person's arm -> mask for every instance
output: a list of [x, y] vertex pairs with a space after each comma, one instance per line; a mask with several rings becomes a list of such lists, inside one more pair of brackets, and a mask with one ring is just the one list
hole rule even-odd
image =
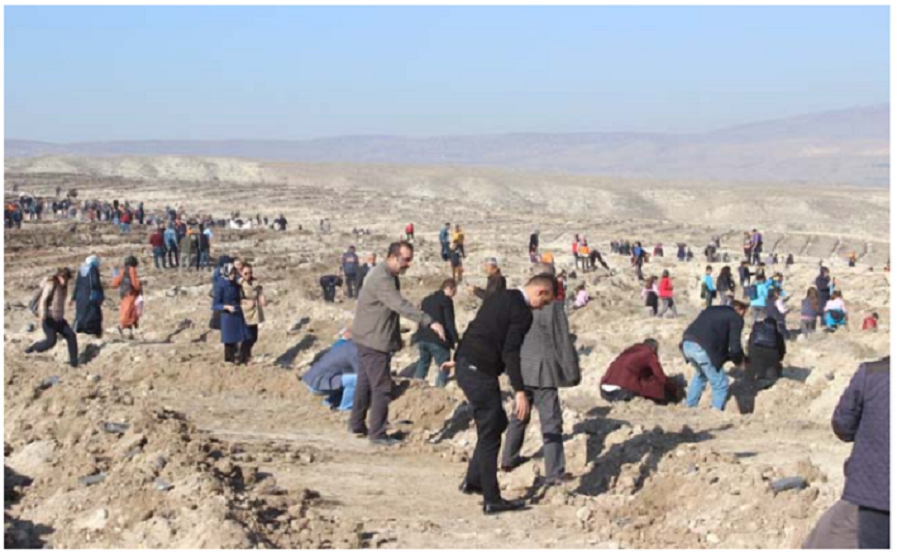
[[392, 277], [376, 279], [374, 282], [366, 282], [365, 286], [374, 296], [389, 309], [397, 313], [402, 317], [426, 326], [431, 326], [434, 322], [432, 318], [403, 297], [392, 281]]
[[445, 298], [447, 299], [444, 309], [444, 313], [446, 341], [449, 343], [450, 349], [458, 344], [458, 335], [456, 327], [453, 301], [449, 298]]
[[846, 442], [853, 442], [862, 417], [863, 407], [863, 390], [865, 386], [865, 379], [866, 373], [865, 368], [861, 367], [852, 378], [848, 387], [842, 395], [833, 415], [832, 422], [832, 429], [838, 438]]
[[741, 365], [744, 360], [744, 353], [742, 348], [741, 339], [744, 323], [743, 319], [736, 315], [734, 319], [730, 320], [729, 327], [729, 342], [728, 349], [730, 358], [735, 365]]
[[215, 311], [223, 311], [225, 307], [224, 304], [224, 286], [220, 284], [213, 285], [213, 302], [212, 309]]
[[132, 288], [135, 292], [140, 293], [142, 292], [142, 285], [136, 272], [136, 268], [132, 267], [128, 268], [130, 272], [130, 277]]
[[502, 355], [502, 359], [512, 387], [515, 392], [524, 392], [524, 385], [521, 370], [521, 349], [526, 335], [532, 324], [532, 315], [527, 306], [515, 305], [509, 315], [510, 321], [507, 331]]
[[478, 287], [474, 286], [473, 288], [472, 286], [472, 292], [474, 296], [482, 300], [484, 300], [486, 296], [486, 291]]
[[38, 318], [42, 321], [47, 318], [47, 307], [55, 290], [55, 285], [52, 281], [44, 283], [38, 304]]

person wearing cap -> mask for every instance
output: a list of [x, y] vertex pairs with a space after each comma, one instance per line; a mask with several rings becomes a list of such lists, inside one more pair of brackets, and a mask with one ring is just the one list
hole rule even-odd
[[484, 260], [484, 269], [487, 274], [487, 286], [485, 290], [475, 286], [470, 287], [471, 293], [481, 300], [485, 300], [488, 297], [507, 288], [506, 279], [502, 274], [495, 257], [489, 257]]
[[345, 280], [346, 286], [347, 297], [352, 298], [356, 297], [357, 279], [359, 260], [356, 253], [356, 249], [354, 245], [350, 245], [345, 253], [342, 254], [340, 271]]

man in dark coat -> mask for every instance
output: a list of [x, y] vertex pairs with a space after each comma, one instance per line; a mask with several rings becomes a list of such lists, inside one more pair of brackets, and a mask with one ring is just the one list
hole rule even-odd
[[445, 333], [445, 339], [440, 338], [433, 330], [425, 326], [420, 327], [417, 334], [418, 349], [420, 355], [415, 375], [419, 379], [426, 379], [431, 361], [435, 361], [438, 372], [436, 382], [436, 387], [445, 387], [447, 379], [447, 373], [441, 369], [442, 365], [449, 361], [452, 349], [458, 341], [458, 335], [455, 322], [453, 298], [457, 291], [457, 283], [452, 279], [446, 279], [440, 289], [424, 299], [421, 306], [421, 310], [443, 326]]
[[666, 376], [657, 354], [658, 344], [656, 340], [649, 338], [624, 350], [609, 366], [600, 383], [600, 396], [607, 401], [628, 401], [637, 396], [649, 399], [659, 403], [674, 401], [679, 397], [680, 393], [673, 381]]
[[890, 389], [889, 385], [890, 357], [876, 361], [862, 364], [842, 396], [832, 418], [832, 427], [835, 433], [842, 441], [855, 443], [846, 466], [846, 483], [842, 498], [859, 507], [858, 520], [858, 546], [862, 549], [889, 549], [889, 522], [890, 500], [889, 486], [890, 468], [890, 442], [889, 438], [890, 408]]
[[786, 353], [785, 338], [779, 328], [779, 324], [775, 318], [768, 316], [765, 320], [755, 323], [752, 328], [749, 340], [749, 360], [747, 373], [752, 379], [775, 380], [782, 376], [782, 362]]
[[323, 292], [324, 301], [332, 303], [335, 302], [336, 293], [336, 289], [344, 284], [341, 277], [336, 275], [325, 275], [320, 278], [319, 282]]
[[484, 263], [484, 268], [487, 274], [487, 286], [485, 290], [475, 286], [471, 286], [471, 292], [480, 299], [484, 300], [489, 296], [497, 292], [507, 289], [505, 277], [501, 273], [497, 260], [493, 257], [488, 257]]
[[75, 302], [76, 317], [74, 322], [73, 329], [76, 333], [86, 334], [101, 337], [103, 333], [102, 312], [102, 304], [105, 298], [99, 272], [99, 258], [93, 254], [87, 258], [79, 270], [72, 298]]
[[729, 388], [728, 377], [722, 367], [726, 361], [731, 361], [738, 366], [742, 366], [744, 359], [741, 340], [744, 323], [743, 317], [748, 306], [742, 302], [734, 301], [732, 306], [713, 306], [703, 310], [685, 331], [680, 347], [687, 363], [693, 364], [696, 371], [687, 391], [686, 405], [696, 408], [708, 380], [712, 389], [711, 401], [713, 409], [724, 410]]
[[533, 321], [531, 310], [541, 309], [554, 301], [557, 294], [557, 282], [552, 276], [539, 275], [530, 279], [524, 288], [503, 291], [488, 297], [469, 326], [456, 352], [455, 361], [446, 366], [455, 366], [458, 383], [472, 407], [476, 425], [477, 439], [475, 451], [469, 462], [468, 470], [459, 490], [466, 494], [483, 494], [483, 513], [492, 514], [524, 508], [523, 500], [509, 501], [502, 499], [497, 479], [498, 463], [502, 435], [508, 426], [508, 419], [503, 406], [499, 378], [502, 373], [507, 372], [515, 395], [515, 409], [518, 419], [526, 419], [530, 410], [521, 373], [521, 347]]

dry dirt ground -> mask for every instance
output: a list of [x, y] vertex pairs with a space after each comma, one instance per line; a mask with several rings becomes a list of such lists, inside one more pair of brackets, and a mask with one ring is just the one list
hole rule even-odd
[[[181, 204], [223, 217], [231, 211], [288, 216], [290, 230], [216, 230], [212, 254], [236, 254], [253, 262], [271, 302], [252, 366], [225, 366], [217, 334], [208, 330], [210, 274], [153, 270], [145, 231], [122, 237], [107, 224], [47, 220], [5, 232], [4, 388], [5, 542], [6, 546], [97, 547], [425, 547], [450, 548], [593, 547], [797, 547], [843, 488], [842, 464], [851, 447], [836, 440], [828, 427], [832, 411], [859, 362], [886, 355], [889, 349], [889, 281], [881, 268], [889, 256], [888, 190], [868, 190], [622, 181], [453, 169], [264, 164], [186, 159], [153, 170], [150, 160], [124, 176], [111, 171], [60, 173], [52, 167], [6, 174], [7, 193], [14, 182], [31, 193], [50, 194], [57, 184], [78, 188], [80, 198], [143, 200], [149, 208]], [[349, 243], [380, 253], [413, 220], [418, 231], [416, 262], [402, 283], [406, 295], [418, 302], [449, 274], [438, 257], [437, 231], [444, 221], [461, 222], [467, 234], [469, 283], [484, 284], [476, 259], [497, 254], [511, 286], [522, 284], [528, 265], [526, 250], [529, 232], [540, 227], [543, 246], [566, 265], [572, 233], [585, 233], [617, 273], [598, 271], [585, 277], [594, 302], [569, 316], [581, 353], [583, 385], [562, 392], [568, 469], [575, 479], [559, 488], [541, 486], [538, 424], [531, 424], [524, 452], [530, 461], [501, 479], [505, 496], [531, 499], [529, 511], [483, 517], [476, 499], [456, 491], [476, 439], [457, 384], [442, 390], [398, 377], [390, 424], [405, 437], [402, 446], [379, 450], [345, 431], [347, 414], [328, 411], [298, 380], [315, 354], [327, 347], [354, 310], [353, 300], [324, 305], [316, 282]], [[786, 290], [801, 297], [823, 258], [838, 278], [852, 316], [850, 330], [788, 343], [785, 377], [769, 390], [754, 389], [734, 374], [733, 396], [723, 413], [680, 406], [661, 407], [643, 401], [611, 406], [598, 397], [598, 383], [609, 362], [626, 346], [650, 336], [661, 341], [661, 360], [669, 374], [692, 375], [676, 349], [684, 328], [700, 311], [698, 280], [706, 263], [679, 264], [670, 254], [673, 242], [687, 241], [699, 255], [710, 235], [721, 234], [724, 248], [739, 259], [741, 231], [754, 225], [766, 231], [766, 243], [797, 256], [797, 264], [786, 271]], [[89, 253], [101, 255], [104, 284], [108, 285], [112, 266], [131, 253], [139, 255], [147, 299], [142, 331], [133, 342], [109, 331], [101, 340], [79, 335], [82, 364], [76, 371], [65, 366], [64, 347], [26, 357], [23, 348], [39, 337], [26, 306], [35, 282], [61, 264], [76, 268]], [[652, 260], [645, 272], [673, 271], [680, 318], [659, 320], [644, 316], [637, 283], [626, 259], [610, 254], [608, 244], [615, 237], [668, 245], [667, 258]], [[478, 302], [464, 289], [455, 300], [461, 332], [473, 316]], [[770, 486], [778, 477], [804, 476], [807, 488], [774, 493]], [[882, 315], [878, 333], [860, 332], [860, 320], [874, 309]], [[118, 294], [107, 288], [106, 329], [117, 321]], [[416, 348], [406, 348], [393, 361], [397, 374], [416, 361]], [[848, 268], [842, 256], [854, 248], [861, 257], [858, 267]], [[333, 232], [321, 235], [316, 222], [329, 216]], [[353, 236], [353, 227], [370, 228], [369, 236]]]

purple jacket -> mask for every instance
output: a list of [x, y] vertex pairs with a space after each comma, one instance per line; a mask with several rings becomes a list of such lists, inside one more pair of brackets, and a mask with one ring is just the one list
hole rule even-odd
[[889, 461], [889, 402], [890, 398], [889, 387], [890, 357], [886, 357], [878, 361], [862, 363], [841, 398], [832, 419], [833, 430], [841, 440], [855, 443], [846, 467], [847, 480], [842, 498], [855, 505], [890, 512], [889, 491], [890, 466]]

